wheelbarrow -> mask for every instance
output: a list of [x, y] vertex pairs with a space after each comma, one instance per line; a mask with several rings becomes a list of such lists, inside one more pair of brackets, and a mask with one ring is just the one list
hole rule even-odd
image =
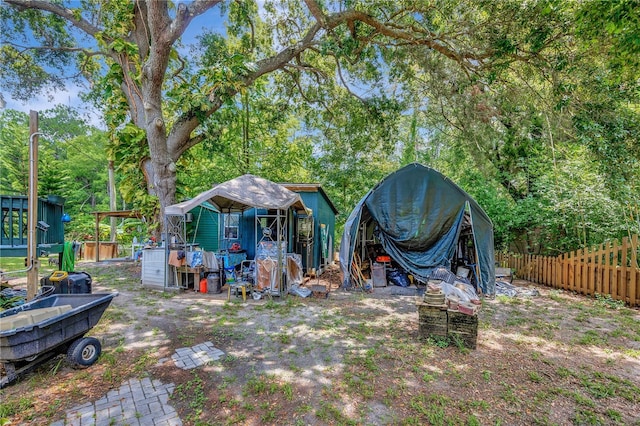
[[39, 364], [61, 353], [66, 353], [67, 360], [73, 368], [85, 368], [94, 364], [101, 354], [101, 345], [99, 340], [93, 337], [85, 337], [86, 333], [96, 325], [113, 299], [118, 293], [111, 293], [53, 295], [35, 300], [17, 307], [0, 312], [0, 361], [4, 371], [0, 377], [0, 389], [10, 383]]

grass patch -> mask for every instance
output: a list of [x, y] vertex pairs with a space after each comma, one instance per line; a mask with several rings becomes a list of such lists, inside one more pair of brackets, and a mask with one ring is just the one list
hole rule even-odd
[[621, 300], [617, 300], [613, 299], [611, 295], [607, 294], [608, 295], [603, 295], [595, 292], [595, 305], [601, 307], [609, 309], [615, 309], [613, 310], [621, 309], [625, 307], [625, 303]]
[[354, 426], [359, 425], [361, 422], [349, 418], [343, 414], [341, 410], [328, 402], [324, 401], [320, 404], [320, 407], [315, 414], [317, 418], [327, 423], [336, 423], [341, 425]]
[[287, 400], [292, 402], [294, 394], [294, 389], [291, 383], [280, 383], [275, 376], [271, 375], [262, 374], [260, 375], [251, 377], [243, 387], [243, 391], [242, 392], [245, 397], [248, 396], [260, 397], [278, 395], [282, 395]]
[[176, 386], [174, 394], [176, 397], [183, 401], [189, 401], [189, 406], [192, 410], [187, 417], [187, 420], [191, 422], [196, 422], [204, 410], [205, 404], [207, 401], [204, 390], [204, 383], [200, 377], [194, 373], [194, 378], [180, 385]]
[[575, 343], [582, 345], [589, 345], [593, 346], [606, 345], [607, 343], [607, 338], [602, 336], [602, 333], [594, 330], [587, 330], [581, 337], [575, 340]]
[[427, 424], [435, 426], [442, 426], [450, 424], [446, 417], [445, 407], [450, 403], [450, 399], [444, 396], [435, 394], [428, 395], [419, 395], [412, 397], [409, 403], [409, 407], [413, 410], [419, 419], [426, 420]]
[[[0, 406], [0, 423], [1, 423], [9, 418], [14, 416], [19, 413], [32, 409], [34, 406], [34, 402], [31, 398], [22, 396], [18, 398], [9, 398], [3, 397]], [[2, 424], [8, 424], [7, 422]]]

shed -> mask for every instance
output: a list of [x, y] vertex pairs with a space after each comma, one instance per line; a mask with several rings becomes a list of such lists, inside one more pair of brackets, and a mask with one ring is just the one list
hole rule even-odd
[[472, 197], [438, 171], [417, 163], [413, 163], [402, 168], [384, 178], [360, 200], [347, 220], [341, 242], [340, 259], [344, 286], [349, 287], [355, 249], [365, 253], [369, 242], [379, 243], [386, 254], [401, 267], [416, 278], [426, 281], [438, 267], [443, 267], [455, 272], [457, 266], [464, 265], [471, 267], [477, 278], [476, 285], [484, 294], [491, 295], [495, 293], [495, 276], [493, 226], [491, 220]]
[[[0, 257], [26, 257], [27, 252], [28, 228], [27, 224], [28, 212], [28, 196], [0, 195], [1, 214]], [[37, 227], [37, 256], [41, 256], [43, 252], [52, 253], [62, 253], [64, 245], [64, 228], [62, 219], [64, 211], [64, 199], [58, 196], [48, 196], [47, 200], [39, 197], [37, 218], [39, 223]]]
[[320, 184], [316, 183], [282, 183], [284, 187], [300, 195], [306, 207], [312, 211], [312, 224], [305, 223], [309, 218], [305, 216], [300, 216], [296, 224], [297, 241], [299, 246], [298, 250], [303, 256], [303, 265], [304, 269], [315, 268], [320, 274], [325, 267], [333, 261], [335, 242], [335, 219], [338, 211]]
[[[304, 270], [315, 269], [319, 274], [333, 260], [335, 243], [335, 218], [338, 211], [319, 183], [281, 183], [283, 187], [299, 195], [310, 214], [298, 212], [295, 218], [289, 217], [290, 228], [288, 232], [289, 249], [301, 254]], [[238, 243], [247, 254], [247, 258], [253, 258], [255, 254], [256, 238], [254, 230], [256, 209], [249, 209], [242, 212], [220, 212], [210, 203], [205, 202], [191, 207], [187, 215], [187, 242], [196, 244], [203, 249], [208, 251], [229, 250], [234, 243]], [[258, 214], [265, 214], [265, 209], [258, 209]]]
[[[254, 218], [252, 232], [244, 232], [253, 235], [253, 243], [246, 246], [248, 258], [256, 257], [256, 280], [261, 281], [261, 266], [270, 271], [279, 271], [285, 260], [284, 256], [293, 248], [291, 226], [292, 221], [298, 214], [307, 214], [307, 210], [300, 196], [281, 185], [253, 175], [246, 174], [215, 186], [191, 199], [165, 208], [165, 228], [170, 235], [167, 241], [171, 241], [167, 250], [178, 250], [188, 248], [189, 244], [186, 237], [186, 225], [188, 218], [193, 221], [192, 210], [205, 203], [210, 203], [224, 218], [239, 215]], [[229, 240], [239, 238], [239, 226], [236, 225], [232, 236], [230, 229], [222, 234], [223, 242], [221, 256], [228, 256], [223, 265], [231, 264], [235, 266], [236, 262], [231, 259], [232, 255], [237, 256], [237, 250], [227, 252]], [[270, 289], [278, 295], [283, 291], [284, 282], [280, 274], [276, 274], [277, 279], [269, 281], [269, 276], [264, 275], [271, 284]], [[258, 244], [262, 255], [267, 258], [258, 259]], [[275, 260], [271, 258], [272, 252], [277, 253]], [[218, 220], [223, 223], [223, 219]]]

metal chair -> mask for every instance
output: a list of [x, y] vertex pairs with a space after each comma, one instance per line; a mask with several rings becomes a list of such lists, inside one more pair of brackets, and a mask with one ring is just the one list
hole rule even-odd
[[249, 281], [252, 285], [255, 284], [255, 260], [245, 260], [241, 262], [240, 271], [240, 281]]

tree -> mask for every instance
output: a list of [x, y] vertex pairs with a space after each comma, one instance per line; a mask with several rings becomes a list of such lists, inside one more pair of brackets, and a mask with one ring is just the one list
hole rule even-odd
[[[392, 1], [348, 1], [329, 10], [313, 0], [303, 3], [285, 1], [265, 4], [266, 22], [262, 23], [255, 3], [250, 1], [233, 2], [228, 5], [217, 0], [197, 0], [171, 9], [171, 2], [122, 0], [103, 3], [62, 4], [41, 0], [5, 0], [2, 10], [3, 26], [2, 79], [15, 96], [25, 98], [45, 85], [61, 85], [59, 73], [51, 73], [42, 63], [64, 70], [75, 60], [76, 75], [88, 76], [100, 93], [112, 131], [119, 131], [121, 142], [134, 150], [144, 171], [149, 194], [157, 195], [162, 209], [175, 201], [177, 160], [189, 149], [224, 130], [216, 127], [207, 133], [203, 131], [210, 118], [237, 95], [277, 69], [289, 73], [295, 83], [318, 74], [316, 62], [330, 62], [334, 71], [339, 64], [347, 71], [350, 65], [361, 61], [372, 63], [381, 55], [379, 48], [400, 45], [423, 47], [433, 54], [454, 63], [468, 75], [487, 68], [498, 59], [501, 64], [537, 56], [548, 41], [543, 36], [534, 51], [523, 45], [519, 50], [507, 40], [492, 37], [490, 25], [474, 2], [446, 2], [441, 6], [418, 2], [399, 7]], [[242, 41], [236, 46], [230, 46], [222, 39], [220, 45], [233, 51], [218, 49], [215, 64], [189, 70], [177, 49], [180, 38], [194, 18], [217, 6], [227, 16], [229, 33]], [[366, 77], [373, 72], [366, 67], [352, 71]], [[26, 77], [29, 84], [16, 84], [19, 77]], [[91, 43], [77, 41], [80, 36], [91, 38]], [[509, 14], [518, 12], [517, 7], [510, 3]], [[24, 34], [22, 42], [16, 39], [16, 34]]]
[[[65, 211], [74, 219], [64, 227], [72, 238], [79, 237], [92, 233], [95, 226], [95, 217], [91, 214], [94, 210], [108, 210], [107, 182], [106, 133], [87, 124], [75, 109], [64, 106], [58, 106], [40, 113], [39, 129], [43, 134], [39, 139], [39, 176], [38, 195], [45, 198], [49, 195], [62, 196], [65, 200]], [[25, 195], [28, 191], [29, 156], [28, 139], [29, 115], [13, 110], [2, 110], [0, 116], [0, 192], [6, 194]]]

